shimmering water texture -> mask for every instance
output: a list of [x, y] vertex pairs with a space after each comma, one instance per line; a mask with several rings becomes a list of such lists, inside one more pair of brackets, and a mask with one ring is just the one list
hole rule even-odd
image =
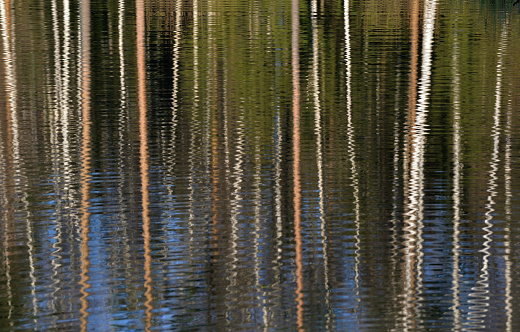
[[520, 9], [512, 1], [434, 0], [107, 0], [0, 0], [0, 331], [276, 331], [477, 331], [515, 331], [520, 325], [520, 97]]

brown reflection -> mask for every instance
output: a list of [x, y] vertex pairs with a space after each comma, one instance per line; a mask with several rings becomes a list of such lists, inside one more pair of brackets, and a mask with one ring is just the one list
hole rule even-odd
[[142, 219], [143, 237], [144, 243], [143, 247], [144, 251], [144, 268], [145, 306], [146, 324], [145, 328], [148, 332], [151, 326], [153, 306], [151, 266], [152, 260], [151, 255], [150, 242], [151, 238], [150, 234], [149, 199], [149, 178], [147, 120], [146, 82], [145, 45], [145, 34], [144, 0], [136, 0], [136, 26], [137, 52], [138, 86], [139, 129], [140, 147], [140, 166], [142, 199]]
[[90, 216], [89, 209], [90, 205], [89, 200], [90, 187], [91, 149], [91, 128], [90, 99], [91, 79], [90, 56], [90, 34], [91, 30], [90, 5], [90, 0], [85, 0], [81, 2], [80, 13], [81, 39], [81, 63], [82, 129], [82, 142], [80, 155], [81, 157], [80, 182], [81, 202], [80, 206], [81, 218], [81, 245], [80, 249], [81, 255], [81, 279], [79, 283], [81, 286], [81, 307], [80, 312], [82, 315], [80, 319], [82, 331], [87, 331], [89, 302], [88, 299], [89, 294], [88, 290], [91, 286], [88, 282], [90, 278], [88, 277], [90, 263], [89, 256], [89, 220]]
[[292, 0], [292, 42], [291, 46], [292, 54], [292, 72], [293, 94], [292, 102], [293, 116], [293, 170], [294, 186], [293, 190], [294, 196], [294, 227], [296, 247], [296, 255], [295, 259], [296, 263], [296, 291], [297, 319], [297, 326], [299, 330], [303, 330], [303, 277], [301, 223], [301, 189], [300, 166], [300, 107], [299, 48], [299, 0]]

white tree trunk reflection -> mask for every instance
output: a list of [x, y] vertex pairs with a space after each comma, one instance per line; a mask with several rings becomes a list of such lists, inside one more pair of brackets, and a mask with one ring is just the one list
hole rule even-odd
[[[406, 204], [405, 208], [404, 247], [405, 270], [403, 308], [404, 330], [415, 329], [420, 320], [420, 294], [422, 287], [422, 274], [423, 240], [422, 236], [424, 200], [424, 155], [426, 144], [426, 138], [428, 133], [427, 122], [428, 107], [431, 82], [432, 54], [437, 4], [437, 0], [426, 0], [424, 7], [423, 40], [421, 54], [421, 75], [418, 84], [418, 96], [416, 108], [414, 95], [415, 91], [414, 83], [416, 72], [414, 66], [417, 64], [412, 61], [411, 76], [411, 97], [407, 143], [405, 155], [405, 194]], [[418, 4], [416, 0], [413, 5], [413, 19], [412, 24], [417, 22], [418, 16]], [[412, 26], [412, 44], [416, 43], [418, 38], [417, 31], [418, 26]], [[412, 48], [412, 54], [416, 51]]]
[[483, 231], [484, 231], [484, 239], [483, 248], [479, 251], [483, 254], [482, 261], [482, 265], [476, 285], [472, 289], [469, 312], [468, 314], [471, 328], [485, 328], [486, 324], [485, 320], [488, 315], [490, 303], [489, 265], [489, 261], [491, 257], [491, 248], [494, 234], [492, 221], [496, 203], [495, 198], [498, 194], [497, 190], [498, 182], [498, 167], [500, 162], [499, 155], [499, 149], [501, 134], [501, 128], [500, 124], [502, 91], [503, 61], [507, 38], [507, 27], [503, 25], [497, 52], [496, 80], [495, 95], [495, 103], [491, 136], [493, 141], [493, 149], [491, 157], [488, 186], [488, 193]]
[[453, 256], [452, 279], [453, 302], [452, 307], [454, 322], [454, 327], [456, 331], [461, 331], [460, 292], [460, 267], [459, 263], [460, 257], [460, 226], [461, 184], [461, 171], [462, 167], [461, 160], [460, 105], [460, 94], [461, 90], [460, 83], [460, 74], [459, 70], [460, 62], [460, 47], [457, 33], [454, 34], [452, 66], [453, 70], [453, 149], [453, 192], [452, 196], [453, 200], [453, 245], [452, 252]]

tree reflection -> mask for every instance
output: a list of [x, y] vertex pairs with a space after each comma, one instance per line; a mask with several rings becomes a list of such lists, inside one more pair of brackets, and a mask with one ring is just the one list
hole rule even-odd
[[82, 127], [81, 132], [82, 136], [81, 151], [80, 185], [81, 199], [80, 209], [81, 215], [81, 245], [80, 249], [81, 255], [81, 278], [80, 282], [81, 288], [81, 330], [88, 331], [89, 301], [89, 294], [88, 290], [91, 286], [89, 282], [90, 279], [89, 274], [90, 261], [89, 256], [90, 250], [89, 246], [90, 196], [91, 166], [91, 59], [91, 29], [90, 0], [81, 1], [80, 12], [81, 40], [81, 122]]

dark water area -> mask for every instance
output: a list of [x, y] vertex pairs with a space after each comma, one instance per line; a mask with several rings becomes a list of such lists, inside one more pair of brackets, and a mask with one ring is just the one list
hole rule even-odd
[[316, 0], [158, 0], [0, 0], [0, 331], [258, 331], [358, 331], [366, 330], [411, 331], [514, 331], [520, 324], [520, 64], [520, 9], [510, 1], [392, 0], [388, 1]]

